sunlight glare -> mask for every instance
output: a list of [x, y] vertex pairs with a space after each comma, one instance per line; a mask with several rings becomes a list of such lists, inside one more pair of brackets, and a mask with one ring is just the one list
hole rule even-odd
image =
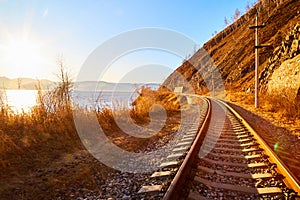
[[39, 48], [40, 48], [37, 44], [32, 41], [26, 40], [13, 40], [6, 46], [4, 54], [5, 54], [5, 58], [6, 66], [10, 72], [10, 74], [12, 74], [16, 76], [19, 76], [25, 73], [32, 72], [30, 73], [35, 73], [39, 72], [41, 66], [40, 65], [44, 62], [41, 55], [40, 56]]
[[[27, 112], [29, 111], [31, 107], [35, 106], [36, 104], [37, 91], [35, 90], [7, 90], [3, 93], [5, 93], [5, 101], [15, 113], [22, 113], [22, 111]], [[4, 95], [1, 92], [0, 90], [0, 95]]]

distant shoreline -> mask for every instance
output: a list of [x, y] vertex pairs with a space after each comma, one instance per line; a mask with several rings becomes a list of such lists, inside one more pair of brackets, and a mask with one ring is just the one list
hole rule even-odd
[[[113, 93], [111, 92], [126, 93], [133, 92], [136, 90], [73, 90], [70, 92], [106, 92]], [[0, 88], [0, 91], [38, 91], [38, 89], [12, 89]], [[43, 89], [40, 91], [51, 91], [51, 89]]]
[[[76, 85], [76, 90], [81, 91], [105, 91], [109, 92], [118, 91], [133, 91], [137, 88], [139, 88], [142, 86], [148, 86], [153, 89], [156, 89], [161, 85], [157, 83], [118, 83], [99, 81], [83, 81], [81, 82], [77, 82], [73, 83]], [[42, 90], [50, 90], [54, 88], [57, 84], [57, 82], [55, 82], [48, 80], [42, 79], [44, 80], [38, 80], [29, 78], [21, 78], [11, 79], [4, 77], [0, 77], [0, 90], [37, 90], [37, 86], [38, 82], [39, 81]]]

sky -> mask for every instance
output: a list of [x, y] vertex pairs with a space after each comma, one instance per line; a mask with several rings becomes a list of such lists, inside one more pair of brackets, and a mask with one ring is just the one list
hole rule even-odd
[[[54, 80], [58, 71], [58, 61], [62, 60], [73, 78], [76, 79], [89, 59], [91, 54], [100, 46], [111, 40], [115, 41], [117, 36], [139, 29], [152, 28], [167, 30], [186, 37], [195, 42], [193, 49], [200, 47], [211, 38], [213, 34], [225, 28], [224, 18], [231, 19], [237, 8], [243, 13], [247, 4], [252, 4], [255, 0], [197, 0], [193, 1], [149, 0], [87, 0], [83, 1], [51, 0], [20, 0], [16, 1], [10, 0], [0, 0], [0, 76], [5, 76], [11, 78], [23, 77]], [[160, 82], [165, 78], [182, 63], [183, 59], [194, 52], [186, 52], [179, 55], [173, 52], [160, 49], [139, 48], [128, 53], [122, 54], [111, 60], [109, 66], [105, 66], [101, 72], [92, 78], [86, 78], [115, 82]], [[138, 35], [132, 39], [123, 41], [129, 43], [138, 40], [149, 40]], [[88, 73], [94, 74], [92, 67]], [[101, 66], [101, 62], [94, 65]]]

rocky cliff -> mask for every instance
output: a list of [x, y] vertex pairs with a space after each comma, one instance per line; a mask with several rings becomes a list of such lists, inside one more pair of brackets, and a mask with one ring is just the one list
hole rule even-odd
[[262, 87], [270, 93], [278, 93], [278, 92], [282, 93], [291, 94], [291, 98], [295, 98], [299, 90], [300, 86], [300, 40], [300, 25], [298, 22], [291, 31], [290, 30], [281, 43], [273, 52], [273, 55], [269, 59], [268, 64], [263, 70], [260, 77], [260, 82], [262, 83]]
[[[280, 45], [279, 45], [274, 49], [273, 53], [269, 59], [267, 66], [264, 68], [260, 75], [259, 79], [263, 86], [267, 87], [269, 81], [274, 71], [284, 62], [288, 60], [293, 58], [299, 54], [300, 54], [300, 24], [298, 23], [297, 23], [294, 28], [290, 31], [289, 32], [282, 41]], [[282, 66], [280, 71], [284, 70], [284, 68], [290, 66], [290, 65], [285, 64]], [[290, 63], [296, 64], [298, 63], [296, 62], [292, 62]], [[297, 69], [297, 65], [293, 65], [295, 69], [296, 67]], [[291, 71], [288, 68], [287, 71]], [[284, 74], [287, 75], [289, 74]]]
[[288, 59], [283, 62], [277, 69], [273, 71], [272, 75], [268, 80], [267, 88], [267, 92], [270, 94], [279, 93], [283, 94], [288, 95], [290, 99], [295, 99], [298, 95], [300, 99], [300, 54], [298, 55], [292, 59]]
[[[254, 92], [254, 71], [255, 67], [254, 62], [255, 53], [254, 49], [255, 39], [254, 31], [248, 27], [255, 24], [255, 17], [258, 12], [258, 24], [266, 23], [265, 27], [259, 30], [259, 44], [270, 44], [270, 47], [259, 49], [259, 58], [260, 88], [264, 90], [274, 71], [286, 60], [299, 54], [299, 25], [295, 26], [300, 20], [300, 0], [283, 0], [279, 1], [273, 0], [261, 0], [237, 21], [227, 27], [207, 42], [190, 58], [184, 61], [182, 65], [172, 74], [168, 77], [164, 84], [173, 87], [180, 86], [181, 82], [180, 80], [181, 76], [191, 84], [198, 93], [203, 94], [211, 92], [211, 87], [218, 88], [223, 84], [226, 91]], [[216, 80], [211, 66], [215, 66], [222, 77]], [[294, 32], [293, 36], [288, 32]]]

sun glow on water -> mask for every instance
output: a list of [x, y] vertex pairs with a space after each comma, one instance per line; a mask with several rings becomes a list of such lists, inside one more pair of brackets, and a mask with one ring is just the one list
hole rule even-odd
[[[1, 91], [0, 89], [0, 103], [3, 103], [9, 106], [10, 109], [15, 113], [29, 112], [31, 108], [37, 104], [37, 100], [38, 90], [9, 90]], [[133, 93], [129, 92], [130, 93], [122, 92], [118, 93], [104, 92], [100, 92], [96, 94], [92, 91], [84, 92], [72, 93], [72, 98], [79, 106], [88, 107], [93, 107], [95, 104], [95, 96], [101, 96], [102, 102], [106, 105], [112, 106], [113, 99], [120, 103], [128, 102], [127, 103], [132, 101], [132, 99], [128, 99], [131, 94]]]
[[10, 107], [12, 111], [17, 113], [21, 113], [22, 111], [27, 112], [29, 111], [31, 107], [32, 107], [37, 104], [36, 103], [37, 91], [35, 90], [6, 90], [6, 91], [2, 93], [2, 98], [5, 103]]

